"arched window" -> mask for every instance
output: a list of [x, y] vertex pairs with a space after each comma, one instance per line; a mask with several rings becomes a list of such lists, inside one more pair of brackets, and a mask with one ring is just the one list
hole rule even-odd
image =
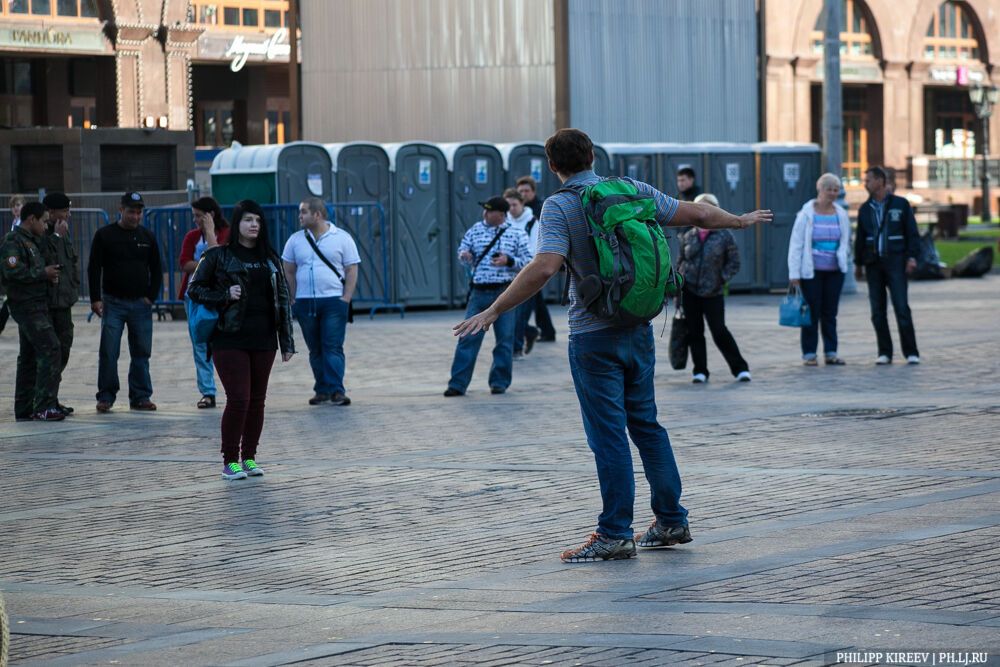
[[[853, 59], [869, 59], [875, 57], [874, 41], [870, 29], [868, 13], [860, 0], [843, 0], [841, 30], [840, 36], [841, 42], [841, 55]], [[824, 29], [824, 11], [821, 10], [811, 35], [814, 52], [820, 55], [823, 51]]]
[[940, 6], [928, 25], [925, 42], [924, 54], [927, 60], [947, 60], [960, 61], [979, 60], [981, 55], [978, 25], [971, 9], [964, 3], [951, 0], [946, 0]]

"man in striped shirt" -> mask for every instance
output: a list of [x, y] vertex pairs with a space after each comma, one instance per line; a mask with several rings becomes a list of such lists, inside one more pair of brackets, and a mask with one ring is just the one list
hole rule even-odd
[[[528, 264], [532, 256], [527, 233], [507, 223], [508, 201], [498, 196], [480, 203], [484, 210], [482, 221], [478, 222], [467, 231], [458, 248], [458, 258], [470, 275], [470, 290], [466, 314], [466, 319], [487, 310], [512, 281], [518, 272]], [[493, 394], [503, 394], [510, 385], [512, 377], [515, 314], [512, 310], [499, 317], [494, 330], [496, 341], [488, 383]], [[452, 366], [450, 379], [444, 396], [449, 397], [464, 395], [472, 378], [475, 364], [484, 336], [483, 332], [461, 338], [458, 342]]]
[[[561, 559], [565, 564], [631, 558], [636, 554], [636, 541], [642, 547], [665, 547], [691, 542], [686, 509], [680, 504], [681, 480], [666, 430], [658, 423], [654, 389], [655, 343], [649, 322], [635, 327], [617, 327], [589, 312], [577, 296], [575, 275], [587, 276], [596, 272], [596, 255], [578, 194], [562, 191], [548, 197], [542, 209], [540, 242], [534, 259], [488, 309], [453, 327], [457, 336], [477, 335], [507, 315], [509, 311], [538, 291], [566, 261], [574, 267], [570, 280], [569, 343], [570, 368], [581, 408], [588, 444], [595, 457], [603, 505], [594, 534], [580, 547], [563, 552]], [[656, 200], [656, 220], [663, 226], [694, 226], [708, 229], [743, 228], [772, 219], [771, 211], [757, 211], [737, 216], [710, 205], [676, 201], [644, 183], [632, 181], [640, 192]], [[545, 148], [550, 168], [565, 186], [584, 187], [601, 181], [593, 170], [593, 144], [585, 132], [565, 128], [548, 139]], [[648, 530], [636, 538], [632, 529], [635, 484], [629, 436], [639, 451], [651, 493], [651, 508], [655, 517]]]

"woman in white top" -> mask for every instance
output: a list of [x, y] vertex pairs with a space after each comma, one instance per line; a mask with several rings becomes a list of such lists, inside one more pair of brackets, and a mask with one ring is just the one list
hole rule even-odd
[[840, 296], [848, 266], [848, 254], [850, 246], [850, 224], [846, 210], [835, 202], [841, 191], [841, 179], [832, 173], [825, 173], [817, 180], [817, 197], [807, 202], [798, 213], [792, 230], [788, 254], [789, 281], [792, 286], [800, 287], [812, 314], [811, 325], [801, 328], [801, 348], [803, 361], [806, 366], [817, 366], [818, 331], [822, 332], [826, 365], [842, 365], [846, 363], [839, 357], [836, 324]]

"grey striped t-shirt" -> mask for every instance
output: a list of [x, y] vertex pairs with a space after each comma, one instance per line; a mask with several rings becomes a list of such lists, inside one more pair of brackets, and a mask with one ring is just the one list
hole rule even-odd
[[[598, 270], [587, 223], [579, 197], [574, 193], [564, 192], [551, 195], [544, 201], [540, 221], [540, 233], [537, 252], [558, 254], [572, 261], [574, 269], [582, 275], [594, 274]], [[609, 323], [589, 313], [577, 299], [575, 279], [570, 273], [570, 306], [568, 315], [570, 334], [584, 333], [610, 327]], [[656, 220], [664, 226], [673, 218], [678, 206], [678, 201], [643, 182], [625, 178], [633, 183], [639, 192], [652, 195], [656, 202]], [[602, 179], [591, 170], [576, 174], [566, 181], [564, 187], [579, 185], [584, 186], [594, 184]]]

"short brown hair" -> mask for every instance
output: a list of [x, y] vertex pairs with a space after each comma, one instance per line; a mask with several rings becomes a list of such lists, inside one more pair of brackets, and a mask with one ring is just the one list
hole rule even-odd
[[528, 175], [529, 176], [523, 176], [517, 179], [516, 186], [527, 185], [534, 191], [537, 191], [537, 182], [532, 176]]
[[327, 219], [327, 210], [325, 201], [318, 197], [307, 197], [302, 202], [311, 213], [319, 213], [323, 219]]
[[561, 174], [574, 174], [592, 168], [593, 160], [593, 143], [587, 134], [580, 130], [571, 128], [559, 130], [548, 139], [545, 144], [545, 151], [548, 159]]
[[521, 194], [514, 188], [507, 188], [502, 195], [504, 199], [514, 199], [523, 203], [523, 198]]

